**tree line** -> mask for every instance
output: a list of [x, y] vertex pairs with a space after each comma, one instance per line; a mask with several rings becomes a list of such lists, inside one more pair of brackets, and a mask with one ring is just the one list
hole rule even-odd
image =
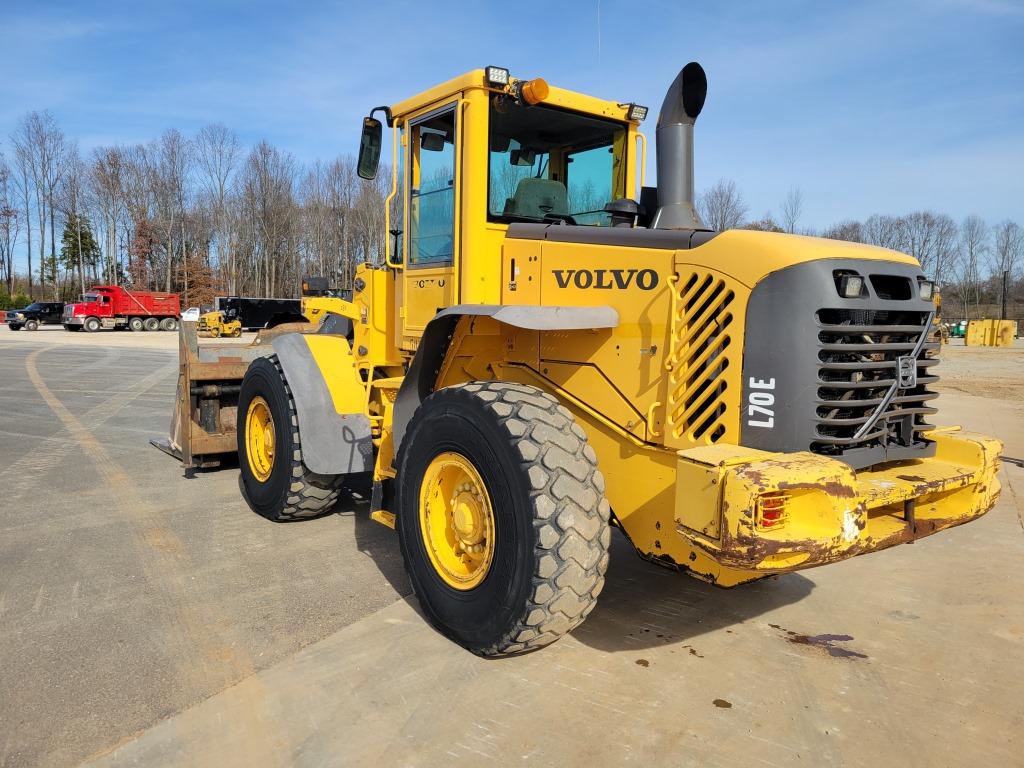
[[[207, 125], [191, 137], [171, 128], [150, 143], [98, 147], [85, 157], [48, 111], [26, 113], [0, 151], [0, 304], [18, 304], [31, 299], [69, 300], [96, 282], [180, 293], [186, 306], [210, 303], [216, 294], [297, 297], [303, 274], [326, 275], [340, 288], [350, 287], [357, 263], [382, 263], [385, 245], [384, 206], [391, 175], [385, 167], [374, 182], [359, 180], [351, 154], [303, 165], [290, 154], [263, 140], [245, 151], [236, 134], [222, 124]], [[780, 205], [778, 219], [770, 213], [754, 219], [735, 182], [722, 179], [698, 195], [698, 207], [706, 225], [720, 231], [738, 227], [813, 235], [872, 244], [911, 254], [942, 286], [947, 315], [968, 318], [989, 315], [1002, 300], [1003, 273], [1008, 273], [1008, 301], [1013, 318], [1022, 315], [1024, 233], [1015, 221], [988, 223], [973, 214], [958, 223], [946, 214], [920, 210], [903, 215], [876, 214], [862, 221], [845, 220], [818, 232], [800, 226], [804, 198], [799, 188], [792, 188]], [[25, 271], [16, 268], [15, 253], [27, 254]]]
[[909, 254], [919, 260], [925, 273], [942, 285], [943, 316], [952, 319], [974, 319], [997, 316], [1001, 310], [1005, 274], [1007, 317], [1019, 320], [1024, 318], [1024, 230], [1015, 221], [1005, 220], [991, 224], [976, 215], [970, 215], [958, 222], [946, 214], [925, 210], [899, 215], [875, 214], [862, 221], [852, 219], [839, 222], [820, 231], [800, 227], [804, 196], [798, 187], [791, 188], [781, 204], [778, 218], [770, 212], [755, 220], [748, 217], [749, 208], [735, 182], [723, 178], [698, 196], [698, 209], [706, 225], [717, 230], [740, 228], [803, 234], [873, 245]]
[[[22, 299], [69, 300], [94, 283], [117, 284], [136, 289], [180, 292], [185, 306], [209, 303], [216, 294], [297, 297], [304, 274], [325, 275], [340, 287], [350, 286], [355, 265], [365, 261], [379, 263], [384, 256], [384, 203], [391, 180], [386, 168], [373, 183], [358, 179], [350, 154], [302, 166], [292, 155], [263, 140], [246, 152], [236, 134], [221, 124], [208, 125], [190, 137], [172, 128], [150, 143], [98, 147], [85, 157], [47, 111], [26, 114], [0, 151], [0, 290], [10, 304]], [[16, 253], [25, 254], [25, 268], [15, 266]]]

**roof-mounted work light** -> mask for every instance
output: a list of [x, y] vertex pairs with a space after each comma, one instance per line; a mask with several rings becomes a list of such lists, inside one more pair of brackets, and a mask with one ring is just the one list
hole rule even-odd
[[507, 68], [492, 66], [485, 67], [485, 76], [489, 85], [502, 87], [509, 85], [510, 74]]
[[647, 118], [648, 112], [648, 107], [634, 103], [630, 103], [627, 114], [627, 118], [631, 121], [638, 122], [642, 122]]

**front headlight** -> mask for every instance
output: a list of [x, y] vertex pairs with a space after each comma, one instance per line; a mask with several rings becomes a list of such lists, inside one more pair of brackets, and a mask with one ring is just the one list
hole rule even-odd
[[15, 317], [19, 320], [24, 320], [25, 318], [24, 314], [22, 313], [16, 313]]

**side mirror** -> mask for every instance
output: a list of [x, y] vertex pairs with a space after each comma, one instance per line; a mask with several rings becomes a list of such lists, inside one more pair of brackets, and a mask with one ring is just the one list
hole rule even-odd
[[372, 117], [366, 117], [363, 121], [363, 125], [357, 163], [357, 173], [359, 177], [368, 180], [374, 179], [377, 173], [382, 145], [382, 125], [380, 121]]

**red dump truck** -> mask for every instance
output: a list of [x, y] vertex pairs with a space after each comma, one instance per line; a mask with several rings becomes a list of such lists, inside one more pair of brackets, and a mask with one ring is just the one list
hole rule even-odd
[[65, 304], [62, 322], [66, 330], [94, 332], [101, 329], [126, 328], [135, 331], [177, 330], [180, 318], [180, 300], [178, 294], [143, 291], [131, 291], [119, 286], [100, 285], [91, 287], [81, 298], [81, 302]]

